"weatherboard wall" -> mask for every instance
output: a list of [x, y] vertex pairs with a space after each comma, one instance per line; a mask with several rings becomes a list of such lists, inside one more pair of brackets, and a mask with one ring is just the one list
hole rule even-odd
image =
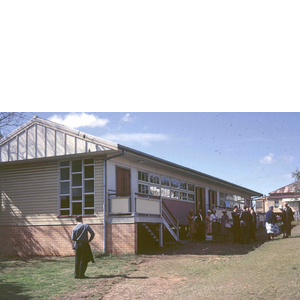
[[[74, 217], [59, 217], [59, 161], [43, 161], [27, 163], [6, 164], [2, 164], [0, 168], [0, 187], [1, 199], [0, 222], [0, 226], [4, 226], [23, 225], [27, 226], [32, 225], [51, 225], [74, 224]], [[103, 223], [103, 159], [99, 158], [95, 158], [95, 216], [84, 219], [90, 224], [97, 223]]]

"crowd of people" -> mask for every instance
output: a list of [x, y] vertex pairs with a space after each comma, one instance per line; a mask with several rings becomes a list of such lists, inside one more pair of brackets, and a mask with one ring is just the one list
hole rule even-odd
[[[232, 235], [234, 243], [248, 244], [252, 241], [256, 241], [256, 223], [257, 221], [256, 214], [253, 207], [244, 206], [241, 212], [236, 204], [231, 213], [232, 218], [232, 222], [231, 222], [226, 210], [222, 210], [222, 218], [217, 217], [216, 209], [208, 210], [205, 219], [203, 218], [201, 209], [194, 215], [193, 210], [191, 209], [188, 216], [190, 230], [189, 235], [191, 241], [200, 240], [204, 240], [206, 236], [212, 236], [212, 241], [216, 243], [217, 237], [223, 237], [223, 240], [228, 241], [231, 234]], [[291, 222], [293, 218], [293, 214], [292, 210], [286, 202], [283, 208], [282, 204], [279, 208], [281, 213], [273, 213], [273, 206], [270, 206], [266, 216], [265, 225], [269, 241], [270, 240], [274, 239], [274, 234], [283, 233], [283, 238], [288, 238], [291, 234]]]

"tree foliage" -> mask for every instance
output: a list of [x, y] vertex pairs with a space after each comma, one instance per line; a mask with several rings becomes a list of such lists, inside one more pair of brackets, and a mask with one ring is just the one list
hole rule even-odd
[[294, 178], [294, 182], [293, 185], [295, 194], [300, 194], [300, 170], [297, 168], [295, 172], [292, 172], [292, 177]]
[[2, 138], [5, 134], [9, 133], [12, 129], [21, 125], [24, 123], [24, 120], [27, 120], [26, 114], [22, 112], [0, 112], [0, 138]]

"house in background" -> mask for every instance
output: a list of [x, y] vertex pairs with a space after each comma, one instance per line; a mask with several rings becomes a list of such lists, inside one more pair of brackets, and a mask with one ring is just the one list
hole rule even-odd
[[[290, 184], [269, 193], [269, 196], [265, 196], [260, 198], [256, 200], [256, 212], [261, 215], [263, 215], [269, 210], [269, 206], [274, 206], [274, 210], [275, 214], [280, 212], [279, 207], [280, 205], [284, 206], [284, 203], [287, 202], [294, 212], [294, 218], [298, 219], [300, 214], [299, 212], [300, 194], [295, 194], [295, 189], [292, 184]], [[261, 220], [263, 219], [265, 218], [261, 218]]]
[[139, 253], [145, 248], [157, 243], [161, 246], [168, 240], [177, 241], [186, 235], [185, 229], [188, 224], [187, 216], [190, 209], [196, 210], [201, 207], [204, 218], [208, 209], [216, 208], [220, 217], [222, 208], [228, 209], [229, 215], [233, 205], [251, 205], [251, 197], [258, 197], [262, 194], [229, 182], [112, 142], [98, 138], [45, 119], [35, 117], [0, 140], [0, 191], [1, 195], [0, 224], [0, 255], [73, 255], [71, 236], [72, 229], [75, 224], [75, 216], [83, 215], [85, 223], [89, 223], [97, 235], [91, 245], [94, 250], [115, 254], [132, 253]]

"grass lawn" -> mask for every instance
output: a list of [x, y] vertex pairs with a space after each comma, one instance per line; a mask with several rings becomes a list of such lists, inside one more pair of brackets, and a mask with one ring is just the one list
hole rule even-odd
[[4, 259], [0, 260], [0, 269], [1, 273], [0, 280], [0, 299], [58, 299], [76, 291], [84, 292], [86, 290], [90, 291], [96, 287], [102, 286], [98, 294], [98, 298], [112, 285], [132, 272], [136, 269], [136, 256], [132, 255], [117, 256], [103, 255], [95, 255], [95, 263], [89, 263], [88, 269], [86, 273], [91, 279], [78, 280], [73, 278], [74, 268], [74, 257], [56, 258]]
[[248, 245], [235, 244], [231, 242], [219, 242], [215, 244], [210, 242], [203, 242], [195, 243], [187, 242], [183, 245], [165, 248], [157, 252], [145, 255], [126, 255], [122, 256], [96, 255], [94, 264], [90, 263], [86, 274], [90, 279], [79, 280], [73, 279], [74, 257], [58, 258], [0, 259], [0, 299], [76, 299], [80, 298], [93, 299], [147, 299], [174, 300], [203, 299], [300, 299], [300, 224], [292, 229], [292, 237], [283, 240], [280, 235], [273, 241], [267, 241], [264, 229], [260, 230], [259, 242]]

